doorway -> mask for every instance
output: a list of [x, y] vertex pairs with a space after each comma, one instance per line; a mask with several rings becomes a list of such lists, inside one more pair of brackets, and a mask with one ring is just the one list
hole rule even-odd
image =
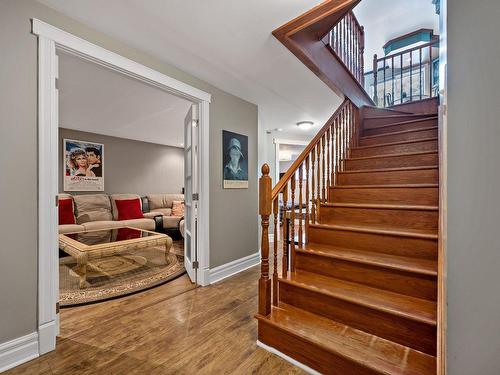
[[186, 200], [185, 229], [189, 234], [189, 245], [185, 245], [185, 263], [190, 277], [201, 285], [207, 285], [209, 263], [208, 216], [208, 136], [210, 95], [204, 92], [121, 56], [74, 36], [34, 18], [32, 32], [38, 36], [39, 58], [39, 206], [38, 214], [39, 230], [39, 328], [39, 352], [43, 354], [55, 349], [55, 339], [58, 332], [58, 297], [59, 289], [58, 270], [59, 264], [57, 251], [58, 245], [57, 209], [58, 197], [58, 168], [54, 168], [58, 162], [58, 97], [59, 93], [56, 84], [59, 68], [57, 50], [100, 65], [192, 102], [193, 106], [184, 124], [190, 123], [190, 134], [185, 139], [186, 170], [189, 169], [189, 188], [186, 181]]

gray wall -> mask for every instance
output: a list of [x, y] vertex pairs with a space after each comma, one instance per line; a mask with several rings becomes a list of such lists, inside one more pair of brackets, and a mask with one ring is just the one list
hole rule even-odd
[[448, 300], [448, 373], [452, 375], [495, 375], [500, 374], [500, 240], [499, 236], [500, 220], [500, 124], [500, 77], [498, 73], [500, 65], [500, 40], [499, 36], [500, 4], [499, 0], [448, 0], [448, 219], [448, 244], [447, 248], [448, 268], [447, 282]]
[[[257, 107], [196, 78], [143, 52], [139, 51], [91, 29], [32, 0], [1, 0], [0, 5], [0, 45], [2, 52], [0, 75], [0, 111], [1, 131], [0, 164], [2, 171], [0, 195], [9, 199], [2, 199], [2, 220], [0, 230], [2, 241], [0, 255], [0, 343], [33, 332], [37, 324], [37, 221], [36, 216], [37, 200], [37, 38], [31, 34], [30, 18], [35, 17], [122, 55], [212, 94], [213, 101], [210, 107], [210, 220], [210, 266], [214, 267], [258, 251], [257, 188], [256, 164], [257, 160]], [[222, 129], [249, 135], [249, 188], [242, 190], [222, 190]]]
[[[63, 138], [95, 142], [104, 144], [104, 166], [105, 190], [106, 194], [125, 193], [134, 193], [142, 196], [151, 193], [181, 193], [184, 185], [184, 154], [181, 148], [150, 143], [80, 131], [68, 129], [59, 128], [59, 191], [63, 193], [63, 173], [64, 169], [63, 148]], [[84, 192], [74, 192], [74, 194], [81, 194]]]

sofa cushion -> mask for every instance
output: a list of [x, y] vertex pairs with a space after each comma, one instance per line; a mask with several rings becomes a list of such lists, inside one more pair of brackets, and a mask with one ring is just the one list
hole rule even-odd
[[184, 201], [184, 194], [148, 194], [147, 198], [149, 202], [149, 208], [151, 211], [155, 210], [155, 211], [159, 208], [172, 208], [172, 202], [175, 200], [180, 201]]
[[179, 223], [179, 229], [181, 234], [184, 239], [185, 236], [185, 221], [183, 218]]
[[58, 219], [59, 225], [70, 224], [75, 224], [76, 222], [74, 214], [74, 208], [73, 199], [71, 198], [67, 198], [61, 199], [59, 196], [58, 205]]
[[119, 220], [119, 211], [116, 205], [116, 200], [125, 200], [138, 199], [140, 203], [140, 208], [142, 212], [142, 201], [140, 196], [136, 194], [113, 194], [111, 195], [110, 196], [111, 206], [112, 208], [113, 220]]
[[143, 218], [141, 219], [135, 219], [119, 221], [118, 223], [119, 223], [123, 226], [127, 226], [135, 228], [154, 231], [156, 226], [155, 223], [154, 219], [147, 218]]
[[154, 212], [159, 213], [164, 216], [171, 216], [172, 212], [172, 209], [170, 208], [158, 208], [153, 211]]
[[87, 222], [82, 224], [85, 230], [88, 231], [94, 230], [109, 229], [115, 228], [123, 226], [123, 224], [122, 223], [117, 221], [108, 220], [106, 221], [99, 221]]
[[118, 199], [113, 201], [116, 206], [118, 214], [118, 220], [123, 220], [144, 218], [141, 208], [141, 203], [139, 198], [135, 198], [133, 199]]
[[179, 227], [179, 223], [182, 218], [183, 217], [177, 216], [163, 216], [163, 228], [166, 229], [175, 229]]
[[74, 195], [73, 198], [76, 206], [77, 220], [76, 218], [77, 224], [81, 224], [96, 221], [111, 221], [112, 219], [110, 198], [104, 194], [93, 194], [91, 195]]
[[164, 216], [164, 214], [162, 212], [158, 211], [151, 211], [143, 214], [144, 217], [147, 218], [153, 218], [157, 216]]
[[178, 216], [183, 217], [184, 215], [184, 201], [173, 201], [172, 210], [172, 216]]
[[62, 224], [64, 225], [59, 225], [58, 230], [59, 230], [59, 234], [64, 234], [77, 232], [81, 232], [85, 230], [86, 229], [82, 226], [84, 225], [72, 224]]

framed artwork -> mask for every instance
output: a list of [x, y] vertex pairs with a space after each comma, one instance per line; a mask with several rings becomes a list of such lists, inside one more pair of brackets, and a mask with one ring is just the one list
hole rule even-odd
[[64, 167], [63, 171], [64, 191], [104, 191], [104, 145], [98, 143], [68, 139], [63, 139], [63, 153]]
[[228, 189], [244, 189], [248, 188], [248, 136], [243, 135], [224, 130], [223, 131], [223, 188]]

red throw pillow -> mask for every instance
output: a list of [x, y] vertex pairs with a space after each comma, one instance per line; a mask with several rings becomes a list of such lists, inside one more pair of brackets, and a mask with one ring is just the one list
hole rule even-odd
[[115, 201], [118, 212], [118, 220], [124, 220], [144, 218], [143, 211], [142, 213], [140, 199], [138, 198], [133, 199], [117, 200]]
[[58, 207], [59, 225], [70, 224], [75, 224], [75, 220], [73, 206], [73, 200], [72, 198], [68, 198], [66, 199], [59, 199], [58, 203]]

